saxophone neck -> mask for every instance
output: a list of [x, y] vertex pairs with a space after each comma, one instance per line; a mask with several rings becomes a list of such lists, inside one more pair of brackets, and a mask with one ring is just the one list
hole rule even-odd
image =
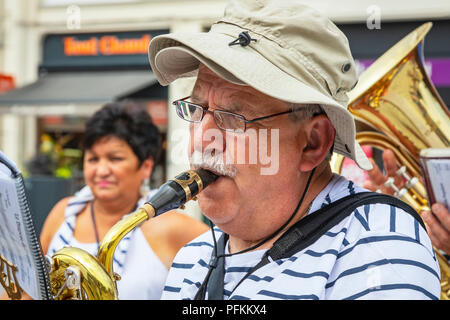
[[137, 227], [143, 222], [155, 216], [171, 210], [176, 209], [194, 197], [207, 186], [219, 177], [210, 171], [200, 169], [196, 171], [189, 170], [178, 175], [174, 180], [170, 180], [160, 187], [156, 194], [146, 203], [136, 211], [125, 218], [121, 220], [108, 231], [101, 243], [97, 255], [97, 259], [104, 267], [110, 276], [114, 279], [115, 275], [113, 271], [113, 258], [115, 250], [119, 242], [130, 232]]
[[145, 221], [155, 216], [155, 210], [150, 204], [146, 203], [136, 211], [121, 220], [109, 230], [101, 242], [97, 255], [98, 261], [103, 265], [110, 276], [115, 278], [113, 270], [113, 259], [115, 250], [119, 242], [129, 233]]

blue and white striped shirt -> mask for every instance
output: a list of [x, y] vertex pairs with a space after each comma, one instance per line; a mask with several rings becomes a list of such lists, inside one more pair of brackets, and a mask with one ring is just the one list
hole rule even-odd
[[[259, 262], [266, 250], [258, 250], [225, 258], [224, 299], [257, 299], [261, 300], [276, 299], [440, 299], [440, 270], [429, 238], [424, 228], [409, 214], [398, 208], [385, 204], [362, 205], [308, 247], [288, 258], [272, 261], [254, 272], [235, 289], [248, 270]], [[206, 275], [213, 248], [212, 233], [208, 232], [195, 239], [180, 250], [175, 258], [167, 279], [162, 299], [193, 299]], [[353, 193], [367, 191], [338, 175], [334, 175], [330, 183], [314, 200], [309, 213], [316, 211], [325, 205]], [[219, 238], [222, 232], [216, 228], [216, 237]]]

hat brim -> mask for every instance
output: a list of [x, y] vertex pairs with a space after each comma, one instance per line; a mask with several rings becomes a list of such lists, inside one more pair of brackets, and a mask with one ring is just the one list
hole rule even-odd
[[286, 102], [304, 104], [320, 104], [333, 124], [336, 130], [336, 135], [334, 151], [354, 160], [361, 169], [370, 170], [372, 165], [355, 139], [355, 124], [352, 116], [346, 107], [312, 87], [295, 78], [277, 67], [265, 58], [250, 45], [245, 47], [239, 45], [231, 46], [227, 45], [236, 38], [225, 34], [217, 33], [179, 33], [155, 37], [151, 42], [149, 49], [149, 57], [152, 68], [162, 85], [167, 85], [176, 79], [195, 75], [200, 62], [229, 82], [241, 85], [247, 85], [267, 95]]

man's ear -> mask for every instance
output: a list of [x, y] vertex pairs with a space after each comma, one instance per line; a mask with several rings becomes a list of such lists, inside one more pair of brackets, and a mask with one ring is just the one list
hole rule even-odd
[[335, 130], [330, 120], [326, 115], [322, 114], [314, 117], [311, 119], [304, 122], [304, 137], [306, 140], [303, 144], [302, 156], [300, 164], [300, 170], [304, 172], [306, 171], [310, 171], [324, 161], [324, 160], [332, 146], [335, 138]]

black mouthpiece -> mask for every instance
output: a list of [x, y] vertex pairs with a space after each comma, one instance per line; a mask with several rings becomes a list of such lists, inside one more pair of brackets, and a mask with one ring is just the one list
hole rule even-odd
[[215, 181], [219, 176], [210, 171], [202, 169], [198, 169], [200, 170], [196, 170], [197, 173], [200, 177], [203, 183], [203, 188], [205, 188], [211, 183]]
[[179, 208], [186, 202], [194, 197], [211, 183], [217, 179], [218, 175], [206, 170], [201, 169], [194, 171], [185, 171], [175, 177], [175, 179], [169, 181], [162, 185], [156, 193], [148, 202], [155, 210], [156, 216], [165, 212]]

